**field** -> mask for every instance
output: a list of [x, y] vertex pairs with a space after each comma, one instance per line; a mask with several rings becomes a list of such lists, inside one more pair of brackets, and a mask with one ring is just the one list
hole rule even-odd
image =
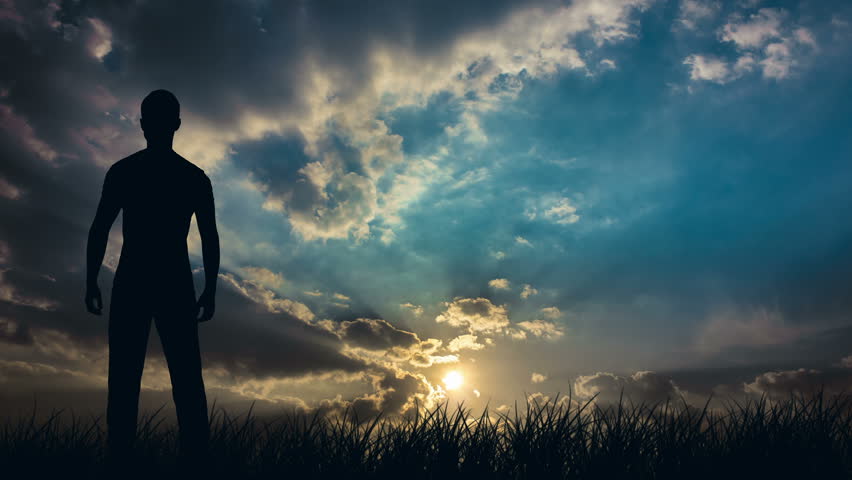
[[[529, 403], [509, 415], [486, 410], [477, 416], [462, 406], [442, 405], [409, 418], [382, 418], [360, 421], [350, 417], [286, 414], [274, 419], [259, 419], [250, 411], [236, 417], [214, 407], [211, 417], [212, 434], [209, 470], [198, 478], [278, 478], [527, 479], [550, 478], [587, 479], [725, 479], [735, 478], [768, 479], [791, 478], [835, 479], [852, 478], [852, 401], [849, 396], [814, 396], [771, 402], [765, 398], [744, 403], [726, 402], [722, 410], [688, 407], [682, 402], [636, 406], [625, 398], [620, 405], [603, 408], [591, 402], [554, 401], [545, 404]], [[6, 420], [0, 435], [0, 461], [6, 478], [98, 477], [104, 472], [104, 423], [98, 418], [76, 418], [71, 413], [56, 412], [44, 421], [33, 418]], [[158, 420], [158, 411], [145, 415], [140, 424], [134, 461], [129, 470], [141, 478], [168, 478], [175, 470], [176, 429]]]

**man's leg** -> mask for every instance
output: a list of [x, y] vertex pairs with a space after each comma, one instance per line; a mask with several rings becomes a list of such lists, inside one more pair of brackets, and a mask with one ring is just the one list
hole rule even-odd
[[198, 334], [198, 322], [190, 314], [180, 315], [170, 314], [156, 316], [155, 321], [169, 369], [180, 432], [180, 448], [182, 457], [189, 459], [198, 459], [206, 454], [209, 437], [207, 402], [201, 370], [201, 361]]
[[109, 347], [108, 396], [107, 416], [108, 432], [108, 447], [111, 458], [117, 460], [128, 454], [136, 434], [136, 427], [141, 378], [143, 371], [151, 320], [151, 314], [140, 306], [119, 300], [111, 303], [108, 333]]

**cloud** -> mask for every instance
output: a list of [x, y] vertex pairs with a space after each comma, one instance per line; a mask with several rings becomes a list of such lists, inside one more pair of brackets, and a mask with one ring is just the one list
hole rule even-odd
[[9, 0], [4, 0], [0, 5], [0, 20], [7, 21], [15, 23], [23, 23], [24, 19], [22, 15], [16, 10], [13, 2]]
[[29, 345], [33, 343], [33, 339], [30, 331], [23, 326], [13, 320], [4, 317], [0, 317], [0, 341], [9, 343], [25, 345]]
[[554, 398], [541, 392], [535, 392], [528, 395], [525, 401], [529, 404], [541, 407], [546, 406], [553, 406], [557, 408], [567, 408], [569, 403], [569, 396], [558, 396], [558, 398]]
[[409, 302], [401, 304], [400, 303], [400, 307], [403, 308], [410, 310], [414, 315], [419, 317], [419, 316], [423, 314], [424, 310], [422, 306], [413, 304]]
[[744, 18], [736, 16], [722, 27], [719, 33], [721, 40], [733, 42], [739, 47], [744, 49], [761, 47], [772, 39], [781, 37], [781, 27], [788, 14], [784, 9], [762, 8], [756, 13]]
[[830, 22], [833, 27], [841, 29], [845, 29], [849, 28], [852, 23], [845, 19], [840, 15], [836, 14], [832, 14], [831, 20]]
[[506, 336], [516, 340], [522, 340], [527, 338], [528, 334], [548, 340], [556, 340], [564, 335], [564, 330], [552, 322], [538, 319], [530, 321], [519, 322], [516, 329], [510, 322], [506, 305], [496, 306], [489, 299], [481, 298], [457, 298], [452, 302], [445, 302], [446, 311], [436, 317], [436, 323], [446, 323], [452, 326], [466, 329], [468, 334], [457, 337], [449, 342], [450, 351], [457, 351], [464, 348], [478, 350], [493, 343], [493, 338], [486, 338], [483, 344], [478, 341], [478, 335], [495, 336], [499, 335]]
[[545, 317], [551, 319], [556, 319], [562, 317], [562, 311], [557, 307], [553, 306], [551, 307], [545, 307], [540, 310]]
[[818, 48], [817, 42], [812, 32], [806, 28], [800, 27], [794, 30], [795, 39], [799, 44], [808, 46], [815, 50]]
[[354, 414], [355, 418], [364, 421], [374, 418], [380, 413], [391, 416], [407, 414], [415, 409], [415, 402], [419, 402], [421, 408], [432, 408], [443, 396], [423, 375], [391, 370], [386, 370], [370, 374], [375, 392], [358, 397], [350, 401], [343, 400], [339, 396], [335, 399], [322, 401], [319, 405], [319, 410], [326, 413], [341, 414], [348, 409], [350, 414]]
[[451, 302], [444, 302], [446, 310], [435, 318], [437, 323], [446, 323], [451, 326], [465, 328], [472, 334], [482, 333], [489, 334], [498, 333], [510, 325], [506, 306], [495, 306], [489, 299], [481, 298], [458, 298]]
[[784, 41], [775, 43], [768, 44], [764, 49], [765, 57], [759, 62], [762, 67], [764, 77], [778, 80], [787, 78], [798, 62], [794, 57], [793, 53], [794, 43], [785, 39]]
[[22, 194], [22, 190], [4, 178], [0, 176], [0, 196], [10, 200], [16, 200], [20, 198]]
[[685, 58], [684, 63], [691, 66], [690, 78], [695, 81], [707, 81], [723, 84], [733, 81], [752, 71], [759, 69], [764, 78], [778, 80], [786, 79], [806, 56], [818, 50], [817, 42], [811, 31], [794, 23], [788, 11], [784, 9], [762, 8], [758, 12], [745, 17], [739, 14], [733, 14], [719, 30], [718, 35], [720, 41], [732, 43], [737, 49], [737, 57], [731, 61], [711, 55], [692, 54]]
[[450, 352], [458, 352], [465, 349], [475, 351], [485, 349], [485, 345], [477, 342], [477, 336], [468, 334], [464, 334], [452, 339], [449, 343], [447, 347]]
[[[638, 13], [650, 2], [634, 1], [527, 4], [492, 2], [471, 5], [447, 17], [440, 4], [428, 9], [406, 2], [391, 2], [377, 9], [340, 9], [317, 5], [206, 2], [202, 5], [142, 2], [115, 9], [92, 3], [57, 5], [49, 14], [18, 1], [14, 17], [27, 20], [18, 39], [11, 31], [3, 35], [11, 66], [0, 75], [5, 111], [4, 135], [15, 136], [15, 144], [3, 146], [3, 157], [15, 162], [15, 170], [4, 164], [3, 176], [33, 202], [8, 222], [15, 258], [37, 271], [81, 272], [85, 233], [105, 166], [144, 145], [138, 122], [139, 100], [155, 85], [173, 89], [181, 99], [184, 124], [177, 138], [177, 149], [209, 171], [216, 181], [222, 226], [247, 238], [257, 215], [283, 219], [276, 266], [224, 250], [218, 317], [205, 330], [205, 352], [213, 365], [239, 377], [238, 388], [248, 391], [258, 377], [279, 379], [366, 371], [367, 361], [349, 356], [344, 340], [322, 326], [310, 307], [280, 294], [286, 278], [287, 291], [335, 291], [340, 285], [299, 284], [309, 274], [292, 267], [292, 257], [341, 239], [361, 241], [400, 232], [401, 212], [429, 188], [427, 171], [409, 175], [408, 163], [418, 162], [402, 149], [404, 139], [384, 122], [396, 108], [421, 107], [442, 94], [451, 98], [461, 141], [494, 141], [484, 114], [517, 97], [530, 79], [543, 79], [573, 68], [581, 74], [595, 61], [588, 39], [602, 45], [637, 36]], [[459, 360], [412, 341], [413, 334], [380, 319], [351, 317], [339, 333], [354, 345], [404, 347], [425, 358], [421, 364]], [[470, 305], [447, 306], [446, 322], [469, 330], [479, 341], [510, 326], [506, 307], [488, 304], [480, 315], [481, 299], [469, 299]], [[67, 321], [75, 339], [104, 333], [64, 313], [80, 309], [79, 293], [70, 288], [58, 298], [55, 320], [40, 311], [44, 323]], [[294, 149], [256, 159], [241, 154], [251, 146], [268, 141], [293, 142]], [[573, 204], [552, 205], [540, 215], [557, 223], [571, 223]], [[466, 189], [495, 173], [473, 167], [458, 175]], [[19, 220], [60, 198], [64, 200], [51, 208], [50, 222]], [[270, 210], [241, 211], [235, 194], [248, 196]], [[79, 284], [80, 275], [59, 275], [55, 290]], [[320, 244], [289, 251], [289, 235]], [[33, 297], [53, 295], [53, 290], [20, 288], [19, 293]], [[6, 155], [12, 146], [30, 152], [32, 156]], [[28, 251], [16, 249], [28, 235], [33, 246]], [[62, 253], [49, 247], [63, 237]], [[60, 177], [76, 179], [73, 185], [53, 180]], [[248, 178], [252, 188], [236, 187]], [[31, 177], [18, 172], [32, 166]], [[398, 193], [412, 188], [410, 198]], [[519, 245], [533, 246], [520, 236]], [[17, 323], [20, 332], [28, 322]]]
[[517, 340], [523, 340], [527, 339], [527, 332], [522, 329], [512, 328], [508, 328], [505, 333], [512, 339]]
[[[322, 325], [314, 323], [315, 317], [304, 305], [281, 297], [249, 280], [243, 280], [227, 273], [220, 276], [223, 281], [217, 295], [217, 311], [204, 342], [204, 353], [210, 367], [220, 366], [238, 379], [243, 378], [290, 377], [334, 371], [349, 372], [364, 371], [368, 366], [364, 360], [347, 355], [343, 350], [345, 345], [338, 336]], [[251, 344], [250, 350], [244, 347]]]
[[526, 299], [530, 297], [536, 295], [540, 292], [537, 289], [528, 284], [525, 284], [522, 291], [520, 295], [521, 298]]
[[555, 340], [561, 338], [564, 334], [564, 330], [552, 322], [544, 320], [534, 319], [536, 320], [520, 322], [517, 325], [524, 330], [537, 337], [549, 340]]
[[[374, 407], [370, 409], [360, 405], [373, 416], [381, 409], [399, 409], [400, 405], [408, 407], [415, 397], [429, 404], [433, 403], [438, 394], [423, 376], [395, 369], [372, 365], [364, 365], [362, 370], [349, 371], [335, 370], [288, 376], [242, 374], [234, 369], [209, 362], [209, 355], [205, 352], [204, 377], [209, 396], [217, 398], [227, 407], [239, 403], [246, 408], [249, 401], [261, 401], [271, 411], [294, 408], [305, 413], [324, 413], [324, 406], [331, 402], [353, 406], [372, 399]], [[39, 359], [0, 360], [0, 385], [20, 392], [47, 391], [58, 388], [65, 392], [88, 391], [102, 393], [106, 387], [107, 357], [105, 345], [85, 345], [64, 333], [54, 330], [40, 329], [31, 333], [33, 348], [40, 355]], [[307, 384], [332, 386], [359, 381], [368, 378], [373, 392], [345, 400], [339, 396], [334, 400], [321, 400], [309, 403], [291, 393], [294, 388]], [[148, 355], [142, 383], [143, 390], [165, 392], [171, 387], [164, 359], [158, 355]], [[12, 346], [13, 355], [25, 351]], [[4, 348], [10, 351], [8, 342]], [[51, 378], [46, 384], [44, 378]]]
[[378, 230], [381, 232], [380, 241], [385, 245], [389, 245], [395, 241], [396, 235], [393, 230], [388, 228]]
[[261, 304], [271, 313], [287, 313], [305, 322], [309, 322], [315, 318], [313, 312], [305, 305], [299, 302], [280, 297], [276, 294], [262, 285], [250, 279], [245, 279], [241, 281], [229, 273], [223, 273], [218, 277], [239, 292], [256, 303]]
[[[456, 137], [463, 134], [465, 143], [477, 145], [483, 145], [488, 142], [488, 138], [481, 126], [478, 117], [470, 112], [464, 112], [461, 116], [462, 122], [455, 125], [449, 125], [445, 127], [445, 131], [448, 137]], [[469, 178], [466, 182], [464, 178], [459, 182], [465, 182], [463, 184], [471, 183]], [[461, 184], [456, 184], [455, 188], [459, 188]]]
[[40, 310], [47, 311], [56, 310], [57, 304], [54, 300], [26, 293], [16, 286], [9, 277], [16, 277], [21, 281], [29, 283], [38, 279], [33, 279], [32, 276], [22, 272], [18, 272], [8, 269], [4, 269], [0, 268], [0, 301], [7, 302], [15, 305], [34, 308]]
[[97, 18], [87, 18], [87, 27], [92, 31], [88, 36], [87, 43], [87, 47], [91, 55], [101, 61], [112, 51], [112, 30], [103, 21]]
[[25, 118], [15, 112], [11, 106], [6, 104], [0, 103], [0, 128], [33, 153], [50, 166], [58, 166], [56, 162], [59, 155], [49, 144], [37, 136], [33, 128]]
[[549, 219], [558, 224], [573, 224], [580, 220], [580, 216], [575, 213], [577, 209], [571, 202], [570, 198], [561, 198], [553, 205], [548, 208], [544, 211], [544, 216]]
[[[24, 405], [31, 401], [32, 393], [38, 395], [40, 405], [57, 405], [63, 408], [71, 408], [81, 413], [91, 411], [95, 414], [105, 406], [100, 402], [106, 399], [105, 390], [107, 385], [108, 355], [106, 343], [86, 341], [54, 329], [37, 328], [30, 330], [31, 343], [27, 345], [4, 343], [5, 359], [0, 359], [0, 386], [6, 394], [3, 399], [5, 405], [13, 405], [18, 400], [25, 400]], [[270, 401], [280, 408], [286, 406], [284, 400], [304, 402], [293, 397], [282, 395], [278, 389], [285, 385], [292, 387], [290, 380], [278, 378], [236, 377], [225, 368], [204, 366], [203, 373], [209, 397], [216, 398], [218, 405], [246, 407], [251, 400], [261, 401], [259, 407]], [[145, 370], [141, 383], [143, 393], [141, 400], [143, 409], [155, 408], [169, 401], [169, 396], [156, 394], [170, 391], [171, 384], [165, 360], [161, 354], [149, 354], [146, 359]], [[323, 375], [324, 379], [329, 382], [336, 381], [333, 375]]]
[[283, 276], [279, 273], [273, 272], [266, 268], [262, 267], [244, 267], [240, 269], [240, 271], [244, 278], [264, 287], [271, 288], [280, 288], [284, 282]]
[[[248, 280], [228, 273], [230, 281], [222, 283], [217, 300], [217, 314], [213, 321], [205, 324], [203, 358], [209, 395], [218, 397], [224, 393], [229, 402], [243, 402], [254, 399], [280, 407], [294, 407], [303, 411], [312, 411], [324, 402], [311, 403], [291, 394], [293, 388], [306, 383], [323, 384], [333, 389], [336, 383], [353, 381], [368, 376], [373, 392], [347, 400], [339, 399], [341, 404], [354, 405], [374, 413], [379, 409], [410, 410], [414, 398], [422, 399], [421, 405], [432, 402], [439, 394], [423, 376], [385, 365], [370, 358], [354, 356], [346, 350], [350, 344], [388, 354], [393, 362], [401, 362], [414, 353], [426, 357], [427, 364], [458, 361], [448, 356], [433, 357], [442, 342], [436, 339], [421, 340], [413, 333], [397, 328], [383, 320], [362, 318], [338, 323], [334, 332], [329, 331], [327, 323], [295, 317], [281, 306], [281, 298]], [[25, 324], [0, 316], [0, 336], [5, 358], [0, 360], [0, 383], [3, 389], [25, 392], [32, 391], [48, 377], [55, 377], [53, 383], [71, 391], [101, 391], [106, 387], [107, 354], [103, 335], [91, 340], [53, 328], [30, 328]], [[147, 391], [166, 391], [170, 385], [166, 366], [161, 356], [153, 353], [147, 360], [143, 388]]]
[[615, 61], [611, 59], [603, 59], [599, 62], [600, 68], [608, 70], [612, 70], [617, 68], [616, 65]]
[[525, 238], [521, 236], [516, 236], [515, 238], [515, 242], [516, 244], [528, 247], [533, 247], [532, 243]]
[[[442, 341], [435, 339], [419, 340], [416, 334], [397, 328], [383, 320], [361, 318], [346, 322], [331, 322], [338, 327], [331, 332], [326, 324], [256, 282], [233, 273], [223, 273], [217, 300], [217, 314], [213, 321], [205, 324], [202, 333], [205, 374], [209, 395], [239, 403], [254, 399], [278, 406], [292, 406], [302, 410], [319, 406], [293, 395], [293, 389], [307, 382], [324, 385], [323, 390], [332, 390], [342, 382], [393, 370], [395, 379], [415, 374], [388, 365], [401, 365], [409, 359], [414, 366], [419, 359], [422, 366], [459, 361], [455, 356], [434, 356]], [[14, 384], [1, 379], [2, 389], [14, 388], [22, 392], [32, 391], [44, 378], [22, 378], [29, 371], [35, 375], [49, 367], [68, 380], [56, 381], [60, 385], [76, 382], [80, 390], [96, 392], [105, 388], [106, 362], [105, 332], [100, 329], [82, 334], [50, 328], [33, 328], [32, 316], [24, 322], [9, 319], [2, 311], [0, 326], [5, 361], [16, 361]], [[147, 361], [143, 387], [148, 391], [169, 389], [167, 369], [160, 355], [154, 353]], [[62, 317], [58, 328], [73, 326], [86, 327], [94, 322], [74, 319], [83, 315], [77, 303], [70, 316], [65, 309], [63, 296], [57, 307]], [[396, 408], [390, 397], [406, 392], [391, 390], [392, 379], [380, 385], [383, 390], [361, 395], [380, 399], [378, 406]], [[437, 394], [425, 384], [401, 402], [405, 403], [419, 393], [423, 398]], [[375, 356], [353, 354], [350, 344], [361, 351], [376, 352]], [[75, 284], [63, 276], [55, 281], [56, 285]], [[43, 319], [56, 319], [52, 312], [42, 312]], [[340, 400], [349, 403], [360, 396], [350, 393], [352, 400]], [[79, 301], [76, 290], [72, 296]]]
[[547, 380], [547, 376], [543, 374], [539, 373], [533, 372], [531, 376], [531, 382], [534, 383], [541, 383]]
[[419, 344], [420, 340], [416, 334], [396, 328], [386, 321], [381, 319], [359, 318], [355, 320], [341, 322], [339, 331], [344, 342], [360, 347], [372, 350], [388, 350], [398, 346], [407, 349], [415, 345]]
[[77, 391], [94, 388], [102, 388], [106, 385], [105, 378], [85, 373], [74, 369], [40, 363], [0, 359], [0, 375], [4, 388], [14, 392], [21, 391], [32, 391], [42, 389], [47, 386], [53, 389], [70, 393]]
[[354, 172], [345, 172], [342, 161], [336, 156], [331, 155], [322, 160], [309, 163], [299, 171], [304, 180], [290, 184], [285, 184], [289, 191], [272, 191], [270, 186], [261, 186], [261, 191], [268, 195], [264, 208], [268, 210], [286, 212], [291, 226], [305, 240], [309, 240], [353, 237], [357, 240], [364, 240], [369, 236], [370, 230], [368, 224], [374, 219], [378, 208], [376, 188], [372, 180]]
[[736, 347], [762, 347], [789, 344], [811, 330], [813, 328], [790, 325], [785, 322], [780, 312], [761, 308], [750, 311], [729, 310], [716, 313], [700, 330], [693, 347], [698, 351], [704, 353], [713, 353]]
[[498, 278], [489, 281], [488, 284], [491, 288], [499, 290], [508, 290], [510, 287], [510, 283], [507, 279], [503, 278]]
[[731, 67], [731, 75], [728, 80], [733, 80], [747, 73], [749, 73], [757, 69], [759, 64], [757, 58], [752, 53], [743, 53]]
[[[445, 91], [463, 103], [465, 119], [476, 119], [478, 113], [514, 96], [523, 79], [553, 75], [560, 69], [583, 68], [583, 61], [571, 43], [574, 36], [589, 34], [600, 44], [633, 36], [636, 12], [648, 2], [632, 1], [602, 5], [582, 1], [571, 5], [515, 5], [491, 2], [485, 10], [475, 7], [449, 22], [443, 15], [406, 15], [418, 7], [402, 2], [359, 19], [347, 15], [341, 24], [338, 10], [312, 5], [298, 11], [287, 5], [264, 8], [207, 2], [203, 9], [171, 6], [150, 2], [115, 10], [89, 4], [73, 9], [57, 5], [49, 12], [21, 7], [14, 17], [28, 18], [24, 31], [8, 48], [19, 54], [9, 60], [28, 69], [9, 69], [2, 82], [8, 120], [24, 129], [4, 128], [47, 159], [61, 159], [76, 166], [92, 161], [100, 169], [144, 144], [138, 128], [138, 103], [153, 84], [165, 84], [180, 96], [184, 123], [176, 139], [178, 150], [214, 173], [226, 163], [252, 179], [265, 204], [286, 216], [296, 234], [306, 239], [369, 238], [372, 223], [394, 218], [399, 207], [377, 184], [382, 179], [398, 192], [392, 167], [402, 161], [401, 136], [393, 134], [379, 117], [389, 109], [421, 105], [434, 95]], [[303, 155], [281, 158], [261, 167], [234, 154], [239, 147], [271, 137], [296, 140]], [[317, 36], [298, 27], [305, 14], [316, 21], [316, 29], [333, 24], [335, 35]], [[397, 22], [382, 22], [383, 14], [414, 19], [409, 27], [420, 32], [413, 43]], [[51, 55], [31, 56], [31, 49], [14, 47], [29, 42]], [[52, 105], [68, 105], [61, 115], [41, 115]], [[102, 172], [95, 168], [81, 177], [96, 184]], [[496, 93], [494, 83], [505, 80], [513, 87]], [[147, 27], [156, 18], [164, 31], [156, 34]], [[173, 55], [164, 55], [162, 45], [169, 45]], [[78, 210], [90, 211], [90, 198]], [[222, 57], [212, 52], [240, 52]], [[63, 37], [56, 32], [78, 32]], [[286, 54], [278, 46], [289, 45]], [[68, 220], [81, 224], [79, 216]]]
[[[205, 329], [212, 363], [249, 379], [363, 373], [375, 356], [419, 366], [460, 360], [447, 352], [453, 335], [445, 338], [444, 350], [421, 342], [403, 347], [386, 338], [408, 331], [389, 320], [375, 320], [379, 312], [418, 321], [395, 306], [411, 298], [406, 307], [416, 316], [455, 294], [470, 295], [452, 271], [441, 279], [442, 264], [421, 268], [433, 261], [420, 248], [433, 242], [408, 217], [421, 203], [431, 208], [430, 190], [459, 185], [474, 199], [492, 200], [491, 182], [500, 180], [500, 166], [513, 152], [481, 169], [453, 147], [466, 142], [492, 144], [504, 140], [488, 117], [529, 87], [563, 71], [574, 70], [578, 78], [598, 64], [601, 52], [617, 60], [629, 57], [613, 51], [594, 52], [593, 41], [601, 45], [637, 35], [638, 13], [648, 2], [501, 3], [471, 4], [447, 16], [440, 4], [427, 9], [407, 2], [390, 2], [375, 9], [342, 10], [318, 5], [215, 2], [177, 6], [145, 1], [114, 10], [89, 1], [54, 12], [42, 22], [26, 2], [19, 2], [22, 36], [7, 28], [3, 36], [11, 67], [0, 72], [1, 104], [8, 106], [9, 129], [3, 129], [3, 176], [13, 188], [0, 187], [15, 270], [58, 275], [51, 289], [20, 284], [7, 274], [19, 297], [52, 299], [58, 309], [45, 311], [4, 302], [3, 316], [16, 322], [10, 338], [36, 325], [59, 324], [75, 338], [95, 337], [101, 325], [68, 313], [80, 309], [79, 286], [81, 266], [87, 227], [105, 165], [144, 144], [138, 128], [138, 102], [156, 84], [178, 92], [184, 108], [184, 126], [178, 136], [178, 150], [205, 166], [216, 180], [221, 222], [238, 236], [266, 235], [280, 255], [264, 257], [236, 254], [233, 248], [223, 250], [224, 273], [220, 315]], [[314, 303], [296, 292], [325, 293], [320, 305], [333, 299], [331, 292], [345, 291], [358, 301], [351, 312], [329, 308], [338, 326], [343, 318], [370, 334], [349, 346], [386, 341], [390, 348], [357, 358], [336, 333], [320, 327]], [[767, 45], [783, 43], [778, 37], [726, 61], [731, 76], [740, 70], [784, 75], [785, 50]], [[537, 221], [570, 224], [581, 212], [583, 222], [559, 230], [570, 237], [599, 212], [562, 196], [566, 202], [539, 206]], [[458, 225], [488, 233], [494, 244], [472, 242], [485, 255], [522, 233], [543, 250], [556, 240], [526, 227], [495, 232], [461, 214]], [[471, 333], [472, 325], [458, 319], [462, 335], [476, 336], [481, 345], [492, 335], [554, 336], [544, 325], [509, 326]], [[450, 112], [436, 129], [437, 139], [424, 140], [406, 130], [409, 113]], [[505, 268], [521, 268], [525, 277], [542, 289], [552, 282], [531, 258], [508, 258], [499, 251], [495, 256]], [[823, 37], [796, 31], [789, 55]], [[412, 151], [433, 149], [432, 141], [450, 145], [442, 160]], [[412, 276], [433, 290], [412, 295], [401, 291]], [[595, 274], [580, 256], [575, 275], [594, 282]], [[375, 278], [377, 287], [348, 289], [352, 278]], [[271, 148], [253, 157], [245, 153], [261, 143]], [[376, 260], [375, 272], [352, 268]], [[354, 264], [339, 263], [339, 246]], [[455, 127], [458, 137], [446, 137], [445, 125]], [[582, 182], [597, 183], [578, 169]], [[76, 37], [62, 35], [76, 25]], [[593, 287], [570, 290], [586, 295]], [[382, 271], [388, 261], [399, 269]], [[381, 257], [374, 256], [375, 245], [384, 250]], [[155, 19], [163, 30], [148, 28]], [[251, 188], [236, 184], [250, 178]], [[554, 319], [543, 310], [538, 318]], [[248, 390], [250, 379], [238, 383]], [[321, 275], [330, 285], [315, 282]]]
[[[21, 19], [8, 40], [11, 64], [28, 67], [8, 69], [0, 84], [3, 88], [2, 127], [48, 163], [62, 161], [107, 165], [144, 145], [138, 126], [139, 101], [153, 84], [167, 86], [178, 94], [182, 104], [183, 125], [176, 139], [176, 149], [214, 174], [227, 163], [236, 170], [238, 182], [249, 178], [265, 209], [282, 214], [295, 234], [308, 241], [350, 238], [358, 243], [380, 232], [382, 241], [390, 244], [395, 232], [380, 223], [399, 222], [399, 211], [425, 191], [423, 177], [410, 177], [392, 169], [404, 161], [401, 136], [390, 131], [384, 120], [386, 112], [412, 106], [421, 107], [437, 94], [446, 93], [459, 102], [465, 139], [480, 142], [488, 138], [478, 115], [517, 95], [527, 80], [552, 76], [563, 69], [585, 69], [585, 64], [572, 39], [587, 34], [600, 45], [635, 36], [636, 14], [650, 2], [634, 0], [602, 4], [586, 1], [565, 5], [549, 3], [518, 5], [505, 1], [472, 6], [449, 20], [444, 15], [422, 12], [414, 3], [400, 2], [356, 14], [330, 6], [285, 4], [271, 6], [207, 1], [202, 7], [146, 2], [111, 10], [94, 3], [73, 7], [55, 4], [48, 11], [35, 6], [9, 8], [7, 18]], [[245, 161], [235, 153], [240, 146], [270, 138], [295, 139], [303, 155], [261, 162]], [[42, 115], [56, 105], [66, 106], [61, 115]], [[160, 26], [156, 32], [148, 28], [153, 20]], [[311, 19], [311, 29], [304, 29], [305, 18]], [[314, 35], [316, 31], [335, 32], [331, 35]], [[483, 177], [474, 169], [473, 180]]]
[[624, 402], [631, 401], [635, 404], [643, 403], [652, 404], [669, 400], [677, 400], [685, 393], [669, 377], [650, 371], [638, 371], [629, 376], [621, 376], [611, 373], [599, 372], [593, 375], [579, 376], [574, 382], [574, 391], [580, 399], [589, 399], [596, 395], [595, 402], [602, 404], [618, 404], [623, 391]]
[[718, 57], [693, 54], [686, 57], [683, 63], [690, 66], [690, 78], [693, 80], [700, 80], [709, 81], [721, 84], [727, 83], [733, 79], [731, 70], [726, 62]]
[[435, 364], [450, 364], [459, 362], [459, 356], [454, 354], [446, 355], [430, 355], [414, 354], [410, 361], [411, 364], [418, 367], [429, 367]]
[[703, 0], [683, 0], [680, 5], [679, 15], [676, 21], [685, 28], [691, 30], [695, 29], [700, 22], [711, 19], [717, 15], [721, 7], [720, 3], [716, 1]]
[[[291, 87], [286, 104], [256, 98], [235, 110], [244, 112], [227, 144], [295, 130], [304, 143], [304, 151], [309, 160], [297, 173], [297, 182], [280, 182], [267, 178], [257, 181], [259, 191], [266, 196], [265, 208], [285, 214], [294, 231], [306, 240], [346, 239], [364, 241], [384, 218], [396, 219], [396, 209], [405, 206], [385, 201], [385, 193], [375, 187], [389, 168], [403, 161], [402, 138], [390, 132], [383, 121], [377, 119], [383, 110], [421, 104], [432, 95], [445, 91], [459, 99], [467, 99], [459, 126], [447, 130], [452, 135], [463, 131], [466, 142], [486, 142], [488, 134], [480, 127], [477, 112], [492, 109], [497, 102], [518, 95], [524, 79], [551, 76], [561, 69], [584, 68], [585, 63], [568, 41], [574, 35], [590, 32], [599, 44], [631, 37], [632, 13], [647, 2], [634, 1], [603, 6], [586, 2], [555, 8], [518, 8], [487, 28], [459, 28], [449, 33], [445, 24], [422, 29], [446, 32], [441, 36], [418, 34], [419, 44], [432, 49], [425, 55], [406, 42], [399, 42], [392, 28], [363, 19], [376, 29], [367, 40], [360, 29], [337, 33], [347, 41], [348, 55], [325, 58], [313, 55], [293, 55], [300, 50], [333, 52], [329, 45], [313, 37], [299, 38], [301, 30], [284, 24], [275, 29], [276, 16], [264, 15], [265, 37], [274, 37], [273, 32], [293, 32], [294, 37], [275, 42], [260, 40], [262, 47], [285, 43], [293, 47], [283, 64], [297, 63], [286, 69], [296, 78], [285, 77], [283, 83]], [[256, 58], [271, 52], [265, 48], [251, 54], [239, 69], [248, 75], [267, 73], [267, 67], [256, 65]], [[245, 39], [258, 40], [255, 21], [239, 27]], [[234, 12], [232, 22], [258, 18], [254, 12]], [[507, 13], [505, 6], [499, 5], [490, 16]], [[380, 229], [383, 240], [390, 241], [388, 229]], [[349, 84], [341, 86], [340, 77], [350, 78]], [[310, 8], [312, 14], [323, 19], [327, 17]], [[150, 50], [144, 52], [146, 60], [153, 61]], [[345, 158], [354, 155], [356, 168]], [[273, 105], [287, 115], [275, 115]], [[494, 89], [495, 81], [508, 88]], [[298, 13], [281, 18], [302, 18]], [[228, 78], [233, 84], [241, 83], [238, 78]], [[235, 87], [216, 84], [224, 90]], [[403, 4], [390, 10], [409, 8]], [[254, 98], [265, 92], [248, 95]]]
[[[322, 320], [317, 324], [339, 337], [347, 347], [343, 351], [346, 355], [363, 360], [371, 364], [389, 368], [401, 369], [402, 364], [409, 363], [413, 366], [423, 368], [442, 363], [455, 363], [459, 360], [457, 355], [435, 355], [444, 342], [433, 337], [422, 341], [416, 333], [401, 329], [382, 319], [359, 318], [338, 323], [328, 320]], [[450, 347], [449, 351], [457, 351]]]
[[800, 368], [795, 370], [787, 370], [766, 372], [755, 377], [753, 381], [743, 383], [743, 389], [745, 393], [759, 396], [765, 395], [772, 399], [782, 400], [787, 399], [792, 395], [810, 395], [823, 391], [826, 395], [831, 395], [849, 391], [852, 386], [852, 374], [848, 371], [826, 371], [815, 369]]
[[411, 346], [406, 353], [400, 352], [400, 348], [390, 351], [389, 354], [399, 360], [407, 360], [412, 366], [424, 368], [437, 364], [457, 363], [460, 358], [456, 355], [435, 355], [444, 342], [434, 338], [429, 338]]
[[[529, 220], [534, 220], [538, 218], [544, 219], [556, 224], [564, 225], [573, 224], [580, 220], [580, 216], [576, 213], [578, 209], [570, 198], [552, 194], [539, 195], [530, 200], [526, 200], [528, 205], [524, 213]], [[614, 64], [611, 60], [610, 62], [614, 69]]]

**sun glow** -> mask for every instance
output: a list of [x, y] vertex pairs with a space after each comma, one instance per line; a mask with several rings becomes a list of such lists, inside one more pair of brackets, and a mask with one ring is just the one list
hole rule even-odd
[[455, 370], [447, 373], [446, 375], [442, 380], [447, 390], [455, 390], [461, 387], [463, 383], [464, 379], [461, 373]]

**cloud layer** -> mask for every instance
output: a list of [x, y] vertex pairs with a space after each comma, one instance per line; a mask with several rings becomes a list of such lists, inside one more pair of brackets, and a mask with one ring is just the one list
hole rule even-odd
[[[85, 404], [104, 388], [106, 352], [104, 320], [84, 315], [81, 302], [86, 235], [107, 166], [145, 146], [139, 127], [139, 102], [151, 89], [167, 88], [179, 95], [183, 122], [174, 147], [213, 178], [223, 250], [217, 318], [201, 330], [208, 387], [222, 398], [303, 409], [409, 412], [416, 401], [508, 399], [531, 383], [566, 388], [609, 402], [622, 389], [651, 402], [685, 393], [663, 370], [689, 365], [761, 365], [745, 379], [719, 381], [738, 393], [778, 395], [823, 382], [839, 390], [850, 306], [843, 284], [852, 270], [851, 229], [838, 213], [849, 210], [850, 181], [846, 85], [850, 10], [787, 2], [770, 5], [750, 2], [611, 0], [543, 1], [530, 2], [381, 2], [358, 8], [349, 3], [117, 2], [1, 2], [0, 11], [0, 215], [5, 228], [0, 231], [0, 382], [7, 396], [27, 397], [34, 391], [74, 389]], [[157, 399], [169, 386], [155, 341], [144, 390]], [[100, 279], [106, 299], [121, 246], [120, 224], [115, 224]], [[445, 393], [439, 381], [451, 368], [464, 373], [466, 386]], [[195, 231], [188, 238], [194, 266], [200, 266], [200, 245]], [[762, 363], [786, 361], [773, 371]]]

